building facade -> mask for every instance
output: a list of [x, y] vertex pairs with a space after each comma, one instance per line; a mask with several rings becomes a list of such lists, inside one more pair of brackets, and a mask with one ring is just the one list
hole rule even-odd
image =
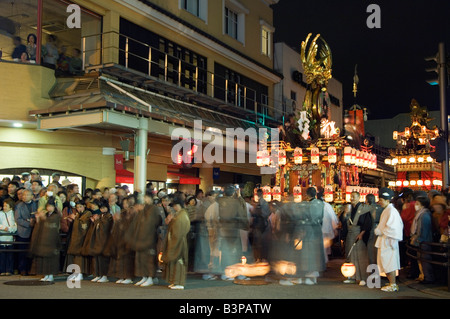
[[[265, 183], [270, 177], [262, 176], [255, 163], [197, 163], [188, 168], [173, 161], [171, 135], [176, 128], [183, 128], [194, 134], [194, 121], [202, 120], [202, 131], [212, 127], [223, 131], [227, 128], [270, 128], [279, 125], [282, 114], [276, 113], [274, 87], [283, 78], [273, 67], [273, 22], [271, 5], [277, 1], [227, 0], [218, 1], [196, 0], [99, 0], [95, 1], [24, 0], [15, 2], [12, 9], [4, 4], [0, 38], [2, 53], [0, 65], [0, 85], [4, 93], [0, 95], [0, 153], [5, 154], [0, 161], [0, 174], [17, 174], [36, 168], [48, 173], [59, 171], [64, 176], [82, 177], [84, 187], [111, 187], [124, 180], [134, 183], [135, 188], [141, 188], [149, 181], [156, 182], [155, 187], [172, 187], [191, 192], [199, 187], [206, 191], [217, 185], [250, 181]], [[18, 46], [12, 44], [12, 37], [21, 37], [23, 45], [28, 43], [29, 34], [35, 34], [42, 49], [22, 60], [15, 57]], [[122, 166], [115, 166], [115, 155], [124, 155]], [[51, 52], [55, 45], [59, 56], [52, 61]]]

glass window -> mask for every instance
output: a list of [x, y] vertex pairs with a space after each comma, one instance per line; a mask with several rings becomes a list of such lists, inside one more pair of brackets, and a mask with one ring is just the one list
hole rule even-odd
[[268, 56], [270, 56], [271, 52], [270, 51], [270, 31], [263, 27], [262, 30], [262, 54]]
[[225, 33], [235, 39], [238, 39], [238, 14], [227, 7], [225, 7]]
[[181, 7], [187, 11], [193, 14], [198, 17], [200, 17], [200, 11], [199, 0], [183, 0], [182, 2], [183, 6]]

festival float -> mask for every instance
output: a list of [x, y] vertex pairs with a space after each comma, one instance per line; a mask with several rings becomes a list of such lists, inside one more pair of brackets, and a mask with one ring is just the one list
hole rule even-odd
[[[360, 174], [369, 169], [377, 170], [377, 156], [373, 153], [367, 140], [357, 145], [344, 136], [331, 120], [329, 95], [327, 91], [327, 85], [331, 75], [332, 57], [330, 48], [323, 38], [319, 34], [310, 42], [311, 34], [304, 40], [301, 45], [301, 60], [306, 78], [307, 89], [303, 105], [295, 112], [295, 116], [291, 117], [286, 125], [279, 128], [280, 134], [279, 143], [274, 145], [268, 142], [266, 149], [260, 149], [257, 154], [257, 165], [261, 167], [272, 167], [276, 171], [273, 186], [265, 185], [263, 189], [264, 198], [273, 199], [273, 192], [279, 198], [279, 189], [283, 190], [284, 199], [293, 194], [295, 201], [300, 201], [307, 187], [313, 186], [320, 187], [324, 190], [324, 200], [335, 205], [340, 205], [350, 201], [350, 195], [352, 191], [358, 191], [361, 195], [362, 202], [367, 194], [374, 194], [378, 200], [378, 187], [366, 187], [360, 183]], [[361, 110], [354, 109], [349, 111], [350, 117], [349, 124], [355, 128], [363, 122]]]
[[399, 191], [405, 187], [415, 190], [427, 190], [436, 189], [441, 190], [443, 185], [442, 178], [442, 165], [435, 160], [431, 155], [434, 150], [433, 141], [440, 137], [441, 133], [438, 127], [428, 128], [428, 124], [431, 120], [428, 112], [425, 107], [421, 107], [417, 101], [413, 99], [410, 106], [411, 110], [411, 125], [405, 128], [403, 132], [393, 131], [393, 138], [396, 142], [396, 148], [390, 151], [390, 157], [385, 159], [385, 163], [393, 166], [396, 174], [396, 180], [388, 182], [390, 187]]

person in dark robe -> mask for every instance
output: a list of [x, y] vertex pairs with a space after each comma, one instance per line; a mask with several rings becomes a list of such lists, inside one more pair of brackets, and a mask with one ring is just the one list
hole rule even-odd
[[355, 275], [351, 278], [344, 281], [344, 283], [354, 283], [358, 281], [360, 286], [364, 286], [366, 284], [367, 276], [367, 268], [369, 264], [368, 248], [367, 245], [369, 240], [372, 227], [372, 223], [371, 207], [360, 202], [360, 194], [355, 191], [351, 193], [351, 206], [347, 206], [345, 213], [344, 211], [343, 235], [345, 238], [345, 252], [347, 260], [355, 265], [356, 269]]
[[[92, 267], [94, 278], [90, 281], [103, 283], [108, 282], [107, 273], [108, 275], [109, 258], [102, 253], [108, 241], [113, 223], [113, 218], [109, 211], [109, 207], [107, 201], [92, 200], [91, 205], [92, 215], [91, 220], [93, 223], [91, 228], [93, 229], [90, 241], [87, 246], [85, 252], [87, 255], [92, 256]], [[86, 236], [86, 240], [89, 240], [88, 236]]]
[[162, 223], [162, 219], [159, 208], [153, 203], [149, 193], [145, 197], [145, 205], [141, 204], [138, 204], [134, 207], [135, 211], [135, 216], [127, 232], [125, 239], [130, 247], [134, 252], [135, 256], [134, 263], [134, 276], [143, 278], [134, 285], [142, 287], [147, 287], [154, 284], [154, 278], [156, 278], [157, 260], [157, 252], [158, 228]]
[[59, 271], [59, 262], [61, 246], [61, 242], [59, 232], [61, 215], [56, 210], [56, 205], [54, 197], [49, 197], [44, 210], [39, 211], [36, 215], [36, 225], [32, 235], [30, 246], [30, 252], [34, 258], [33, 260], [35, 273], [44, 276], [40, 281], [53, 281], [55, 276]]
[[171, 205], [172, 205], [174, 212], [171, 216], [168, 226], [168, 232], [166, 238], [162, 260], [164, 264], [164, 274], [165, 280], [170, 283], [169, 289], [184, 289], [186, 281], [188, 258], [188, 248], [187, 235], [190, 230], [190, 221], [187, 212], [183, 207], [185, 202], [179, 198], [175, 198]]
[[123, 201], [124, 208], [122, 209], [120, 214], [116, 214], [113, 216], [114, 222], [110, 238], [105, 249], [104, 254], [110, 257], [110, 260], [108, 276], [112, 277], [119, 278], [115, 283], [128, 284], [133, 283], [134, 271], [134, 253], [124, 239], [125, 234], [129, 229], [134, 217], [134, 207], [129, 205], [129, 198], [125, 198]]
[[91, 224], [91, 220], [92, 212], [86, 209], [86, 203], [81, 200], [76, 203], [76, 215], [74, 218], [72, 225], [72, 230], [70, 234], [70, 238], [69, 245], [67, 249], [67, 254], [65, 270], [71, 264], [77, 264], [80, 268], [80, 272], [75, 279], [78, 281], [83, 280], [83, 274], [87, 275], [91, 273], [90, 268], [90, 258], [86, 256], [82, 256], [81, 252], [83, 245], [85, 239], [89, 228]]

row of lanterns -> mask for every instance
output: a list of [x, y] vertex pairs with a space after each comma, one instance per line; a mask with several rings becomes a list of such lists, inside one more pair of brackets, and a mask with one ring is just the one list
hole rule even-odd
[[375, 154], [367, 152], [368, 151], [360, 151], [356, 149], [349, 147], [345, 147], [344, 150], [344, 163], [347, 164], [355, 165], [359, 167], [367, 168], [372, 169], [376, 169], [377, 167], [377, 157]]
[[371, 187], [353, 186], [346, 186], [346, 201], [350, 203], [351, 193], [354, 192], [358, 192], [360, 195], [360, 202], [365, 202], [366, 198], [367, 195], [371, 194], [375, 196], [376, 203], [379, 199], [379, 190], [380, 189]]
[[[377, 155], [364, 151], [360, 151], [350, 147], [344, 147], [344, 163], [354, 165], [365, 168], [373, 169], [377, 169]], [[269, 166], [272, 162], [268, 150], [257, 151], [257, 166]], [[318, 147], [311, 147], [311, 164], [320, 164], [320, 151]], [[329, 163], [337, 163], [337, 151], [335, 146], [329, 146], [327, 152]], [[303, 151], [300, 147], [295, 148], [293, 153], [294, 157], [294, 164], [298, 165], [303, 163]], [[286, 149], [278, 149], [278, 164], [282, 166], [287, 164]]]
[[427, 162], [429, 163], [433, 162], [433, 158], [430, 156], [421, 156], [415, 157], [417, 156], [412, 156], [406, 157], [401, 157], [400, 158], [396, 157], [392, 158], [393, 159], [387, 158], [385, 160], [385, 164], [391, 165], [406, 164], [423, 163]]
[[402, 180], [399, 180], [395, 181], [391, 181], [387, 184], [391, 187], [400, 187], [405, 186], [403, 187], [414, 186], [419, 186], [419, 187], [423, 186], [427, 186], [427, 187], [432, 185], [437, 186], [441, 186], [443, 185], [442, 180], [432, 180], [434, 181], [428, 180], [409, 180], [411, 181], [406, 180], [400, 181]]
[[[272, 200], [281, 202], [282, 200], [282, 194], [281, 187], [279, 186], [274, 186], [272, 189], [269, 185], [265, 185], [267, 186], [262, 187], [263, 197], [264, 200], [268, 202], [272, 201]], [[295, 203], [296, 202], [301, 202], [302, 200], [302, 188], [299, 184], [293, 188], [293, 194]], [[257, 203], [259, 199], [256, 193], [257, 189], [255, 187], [254, 194], [254, 199]]]

